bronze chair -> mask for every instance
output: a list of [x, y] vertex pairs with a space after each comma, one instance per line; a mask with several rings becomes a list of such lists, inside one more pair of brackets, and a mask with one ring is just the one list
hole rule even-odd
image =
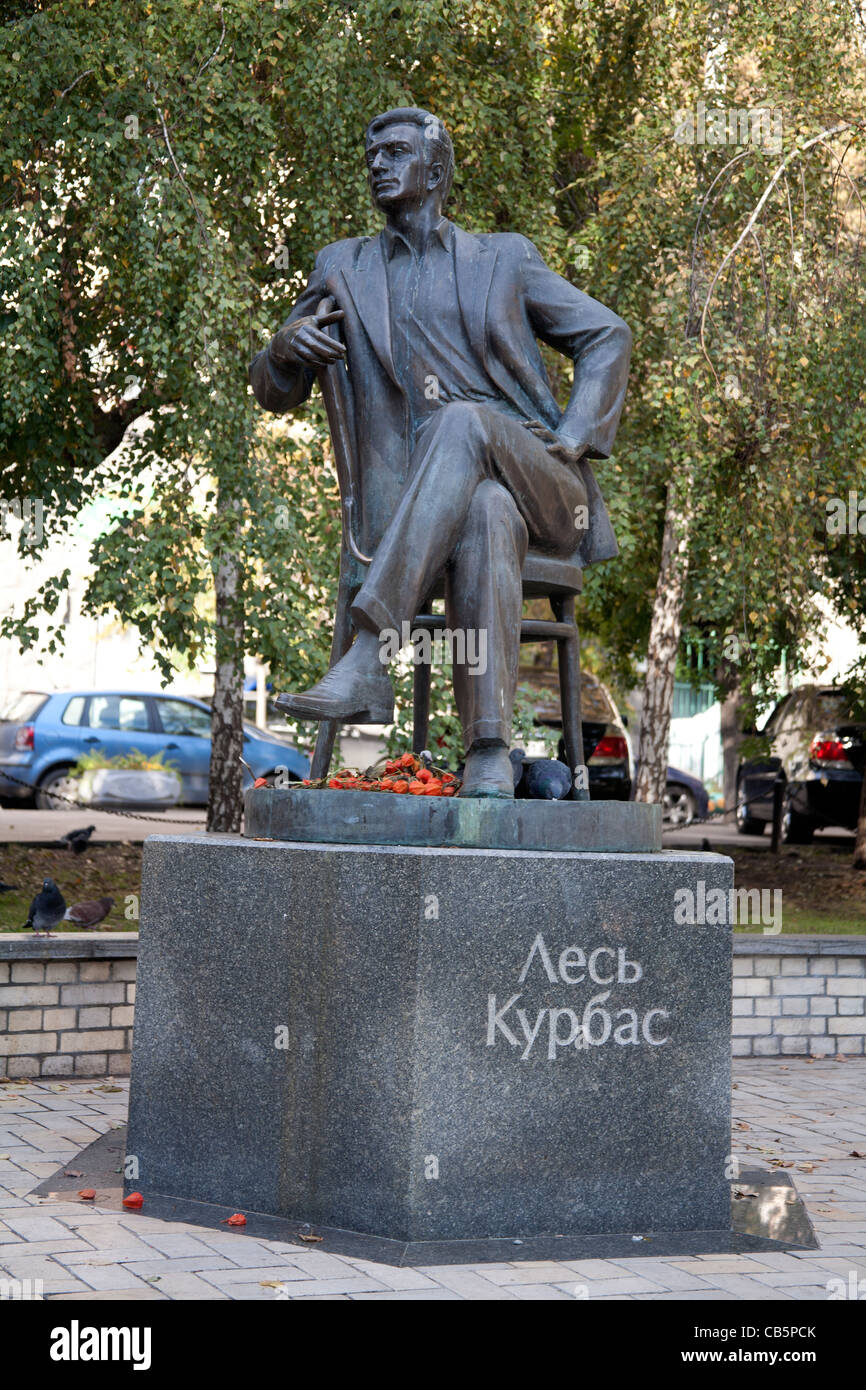
[[[523, 598], [545, 597], [550, 603], [554, 620], [522, 619], [520, 643], [556, 640], [557, 646], [562, 727], [567, 764], [573, 771], [584, 764], [581, 712], [579, 636], [574, 613], [575, 597], [582, 589], [582, 568], [577, 555], [561, 559], [530, 549], [523, 566]], [[342, 528], [340, 567], [334, 630], [329, 663], [332, 667], [350, 648], [353, 638], [350, 608], [362, 584], [369, 559], [356, 543], [355, 528], [362, 488], [355, 461], [355, 420], [350, 378], [342, 363], [335, 363], [318, 373], [330, 429], [341, 496]], [[430, 713], [430, 665], [420, 660], [414, 669], [413, 750], [417, 753], [426, 748]], [[321, 720], [310, 771], [313, 780], [327, 776], [340, 721]], [[435, 631], [446, 627], [445, 616], [426, 611], [415, 616], [411, 631]], [[570, 794], [572, 799], [589, 800], [589, 790], [583, 785], [574, 786], [574, 777]], [[440, 581], [424, 604], [425, 609], [444, 593]], [[316, 313], [326, 315], [334, 301], [325, 298]], [[339, 329], [335, 322], [328, 331], [338, 337]]]

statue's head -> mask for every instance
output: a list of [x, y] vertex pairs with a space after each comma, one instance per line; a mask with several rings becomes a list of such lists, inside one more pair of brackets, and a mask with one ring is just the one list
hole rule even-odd
[[417, 108], [395, 108], [376, 117], [369, 123], [366, 133], [366, 159], [373, 201], [380, 210], [386, 213], [403, 205], [421, 206], [429, 201], [441, 209], [447, 198], [453, 176], [454, 154], [450, 136], [440, 120], [427, 111]]

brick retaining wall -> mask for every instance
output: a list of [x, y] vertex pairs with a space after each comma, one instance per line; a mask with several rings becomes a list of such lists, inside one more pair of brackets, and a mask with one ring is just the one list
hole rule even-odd
[[838, 1055], [863, 1056], [866, 1036], [866, 936], [758, 936], [734, 935], [732, 1048], [734, 1056]]
[[[0, 1073], [10, 1077], [123, 1075], [129, 1072], [138, 934], [134, 933], [70, 933], [47, 940], [13, 934], [0, 935]], [[771, 936], [734, 934], [732, 1049], [735, 1056], [837, 1055], [862, 1056], [866, 1042], [866, 936]]]
[[121, 1075], [129, 1073], [134, 1005], [138, 933], [70, 933], [48, 939], [5, 934], [0, 937], [0, 1074], [11, 1078]]

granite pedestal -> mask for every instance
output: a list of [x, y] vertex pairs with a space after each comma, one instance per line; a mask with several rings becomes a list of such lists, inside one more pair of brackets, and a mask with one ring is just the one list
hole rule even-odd
[[138, 1190], [403, 1240], [443, 1240], [584, 1233], [723, 1230], [729, 1227], [731, 929], [718, 907], [732, 885], [732, 862], [714, 854], [541, 852], [295, 843], [200, 835], [155, 836], [145, 841], [141, 931], [128, 1153], [138, 1159]]

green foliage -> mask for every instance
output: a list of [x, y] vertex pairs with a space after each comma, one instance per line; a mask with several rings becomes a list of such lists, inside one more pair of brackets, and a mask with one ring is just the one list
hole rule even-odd
[[[518, 229], [536, 241], [552, 265], [623, 315], [635, 332], [632, 382], [615, 457], [597, 466], [622, 551], [621, 561], [589, 570], [581, 620], [599, 673], [626, 690], [645, 651], [668, 479], [683, 481], [693, 513], [684, 636], [704, 644], [720, 687], [738, 678], [760, 698], [770, 690], [782, 651], [791, 670], [801, 658], [822, 588], [855, 622], [864, 619], [862, 545], [826, 536], [825, 503], [863, 478], [865, 325], [861, 307], [864, 66], [855, 6], [763, 0], [727, 8], [726, 92], [707, 97], [704, 61], [716, 6], [571, 0], [405, 0], [284, 0], [66, 0], [7, 4], [0, 34], [0, 462], [4, 494], [44, 498], [47, 543], [72, 533], [86, 504], [110, 496], [117, 521], [95, 544], [88, 607], [135, 625], [167, 678], [182, 664], [214, 660], [214, 572], [230, 556], [239, 568], [238, 606], [247, 650], [269, 663], [277, 686], [307, 687], [326, 666], [340, 529], [335, 481], [321, 406], [313, 401], [300, 428], [264, 418], [246, 387], [246, 363], [286, 314], [323, 244], [378, 228], [366, 189], [360, 141], [369, 116], [393, 104], [425, 105], [445, 118], [458, 151], [451, 213], [471, 230]], [[678, 144], [677, 120], [703, 99], [733, 108], [766, 107], [782, 116], [781, 148]], [[41, 613], [54, 614], [46, 648], [61, 642], [68, 573], [61, 566], [18, 613], [0, 617], [0, 633], [32, 645]], [[452, 756], [459, 747], [442, 673], [435, 676], [436, 737]], [[405, 747], [409, 698], [404, 676], [394, 740]], [[754, 229], [725, 261], [783, 160]], [[567, 392], [569, 373], [551, 360], [556, 387]], [[808, 140], [841, 124], [847, 128], [806, 149]], [[733, 635], [739, 648], [732, 662], [723, 645]]]
[[[762, 705], [773, 691], [784, 652], [789, 672], [796, 669], [821, 617], [818, 599], [835, 573], [834, 605], [852, 617], [858, 609], [850, 545], [842, 558], [824, 530], [826, 500], [863, 479], [865, 335], [861, 305], [866, 31], [848, 6], [810, 4], [787, 7], [772, 0], [748, 6], [548, 5], [557, 92], [556, 131], [561, 218], [571, 244], [584, 247], [591, 263], [579, 283], [623, 314], [635, 332], [632, 378], [615, 458], [597, 467], [623, 553], [621, 562], [589, 572], [582, 621], [602, 642], [605, 674], [626, 685], [647, 642], [668, 480], [685, 482], [690, 513], [690, 567], [682, 637], [704, 647], [710, 671], [722, 691], [738, 680]], [[729, 111], [767, 108], [779, 143], [692, 144], [674, 139], [674, 131], [700, 102]], [[712, 25], [726, 15], [723, 91], [708, 92], [704, 63]], [[740, 247], [736, 246], [766, 189], [768, 197]]]
[[171, 772], [176, 770], [170, 759], [166, 758], [164, 753], [147, 754], [132, 748], [128, 753], [111, 756], [95, 751], [83, 754], [69, 771], [69, 777], [77, 778], [89, 771], [102, 770], [167, 771]]
[[[341, 237], [378, 230], [366, 188], [361, 139], [370, 115], [395, 104], [432, 106], [449, 123], [459, 153], [452, 201], [457, 217], [477, 229], [516, 225], [543, 242], [552, 211], [552, 146], [549, 127], [538, 119], [544, 55], [533, 5], [508, 0], [499, 6], [431, 0], [402, 6], [370, 0], [357, 4], [191, 0], [66, 0], [53, 6], [18, 9], [0, 33], [0, 101], [6, 158], [0, 171], [0, 462], [7, 494], [37, 494], [45, 500], [46, 543], [70, 533], [87, 502], [108, 496], [116, 501], [114, 528], [95, 542], [87, 606], [135, 625], [168, 679], [179, 664], [214, 660], [214, 573], [231, 558], [239, 570], [236, 608], [248, 650], [269, 664], [276, 684], [307, 686], [326, 666], [339, 534], [337, 498], [322, 408], [311, 405], [308, 428], [291, 430], [262, 416], [247, 387], [247, 362], [283, 319], [322, 246]], [[0, 619], [0, 632], [31, 645], [40, 612], [59, 614], [67, 577], [53, 576], [20, 612]], [[47, 634], [49, 651], [63, 638], [59, 620]]]

